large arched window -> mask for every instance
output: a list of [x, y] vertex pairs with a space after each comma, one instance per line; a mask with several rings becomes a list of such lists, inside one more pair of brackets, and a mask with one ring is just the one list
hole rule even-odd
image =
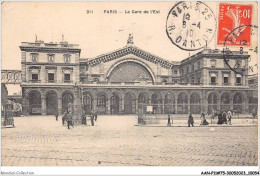
[[153, 79], [151, 74], [146, 67], [141, 64], [137, 62], [131, 61], [128, 61], [121, 63], [114, 68], [108, 76], [108, 81], [111, 82], [141, 82], [145, 81], [150, 82], [148, 81], [153, 82]]

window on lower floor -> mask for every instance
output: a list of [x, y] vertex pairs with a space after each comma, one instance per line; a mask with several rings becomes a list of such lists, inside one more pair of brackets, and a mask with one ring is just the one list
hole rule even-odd
[[54, 73], [48, 73], [48, 82], [54, 82]]
[[68, 82], [66, 83], [70, 82], [70, 74], [64, 74], [64, 81], [65, 83]]

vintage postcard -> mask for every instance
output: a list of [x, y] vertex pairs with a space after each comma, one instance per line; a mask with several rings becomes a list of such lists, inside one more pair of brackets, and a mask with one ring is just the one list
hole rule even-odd
[[[1, 38], [1, 157], [2, 175], [25, 175], [48, 174], [48, 169], [33, 170], [33, 168], [16, 170], [16, 166], [57, 166], [53, 169], [59, 169], [59, 174], [76, 174], [76, 170], [58, 166], [100, 166], [137, 166], [169, 166], [167, 173], [211, 175], [259, 175], [258, 150], [258, 1], [252, 1], [128, 1], [102, 1], [91, 2], [63, 1], [47, 1], [25, 2], [3, 1], [1, 5]], [[197, 166], [202, 168], [191, 173], [189, 169], [180, 168], [171, 166]], [[139, 173], [131, 167], [119, 173], [132, 174]], [[80, 174], [90, 174], [80, 167]], [[146, 174], [158, 173], [151, 168]], [[254, 166], [241, 169], [235, 169], [239, 166]], [[219, 166], [217, 169], [204, 166]], [[101, 167], [94, 173], [100, 173]]]

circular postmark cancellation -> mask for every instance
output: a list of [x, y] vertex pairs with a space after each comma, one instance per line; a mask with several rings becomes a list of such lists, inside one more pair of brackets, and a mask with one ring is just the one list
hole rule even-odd
[[[258, 74], [258, 26], [252, 25], [242, 25], [232, 30], [226, 37], [224, 41], [223, 54], [223, 58], [227, 66], [233, 71], [237, 74], [241, 75], [250, 76], [254, 76]], [[231, 46], [234, 45], [239, 45], [240, 47], [239, 46], [240, 51], [235, 51], [239, 54], [243, 55], [248, 58], [247, 59], [247, 63], [243, 64], [241, 59], [235, 57], [237, 57], [233, 51], [230, 51], [229, 46], [233, 47]], [[229, 59], [235, 59], [235, 63], [229, 63]]]
[[216, 20], [215, 16], [213, 12], [205, 3], [198, 1], [193, 1], [189, 2], [179, 2], [173, 6], [169, 13], [167, 17], [166, 28], [166, 32], [168, 36], [172, 43], [181, 49], [189, 51], [193, 51], [201, 49], [207, 46], [212, 39], [215, 34], [216, 30]]

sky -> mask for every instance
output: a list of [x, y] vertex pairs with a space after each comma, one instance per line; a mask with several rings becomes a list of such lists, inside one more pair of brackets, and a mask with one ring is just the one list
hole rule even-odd
[[[190, 52], [182, 50], [172, 44], [166, 33], [166, 19], [169, 12], [176, 2], [168, 1], [170, 2], [4, 2], [2, 5], [2, 41], [1, 49], [2, 69], [21, 69], [21, 52], [19, 48], [22, 42], [34, 42], [36, 34], [38, 39], [47, 42], [55, 42], [59, 43], [62, 39], [62, 34], [64, 35], [64, 39], [70, 43], [74, 44], [78, 44], [81, 49], [81, 58], [91, 58], [126, 46], [127, 40], [129, 33], [133, 33], [135, 46], [170, 61], [181, 61], [191, 55], [195, 54], [201, 50]], [[152, 10], [156, 10], [160, 12], [156, 14], [139, 14], [133, 13], [127, 14], [124, 12], [133, 10], [137, 11]], [[217, 21], [218, 2], [206, 2], [216, 16], [216, 23]], [[212, 41], [207, 45], [211, 48], [223, 48], [216, 46], [216, 39], [217, 35], [215, 34]], [[103, 11], [116, 10], [116, 14], [112, 13], [108, 14]], [[87, 13], [88, 10], [94, 13]]]

